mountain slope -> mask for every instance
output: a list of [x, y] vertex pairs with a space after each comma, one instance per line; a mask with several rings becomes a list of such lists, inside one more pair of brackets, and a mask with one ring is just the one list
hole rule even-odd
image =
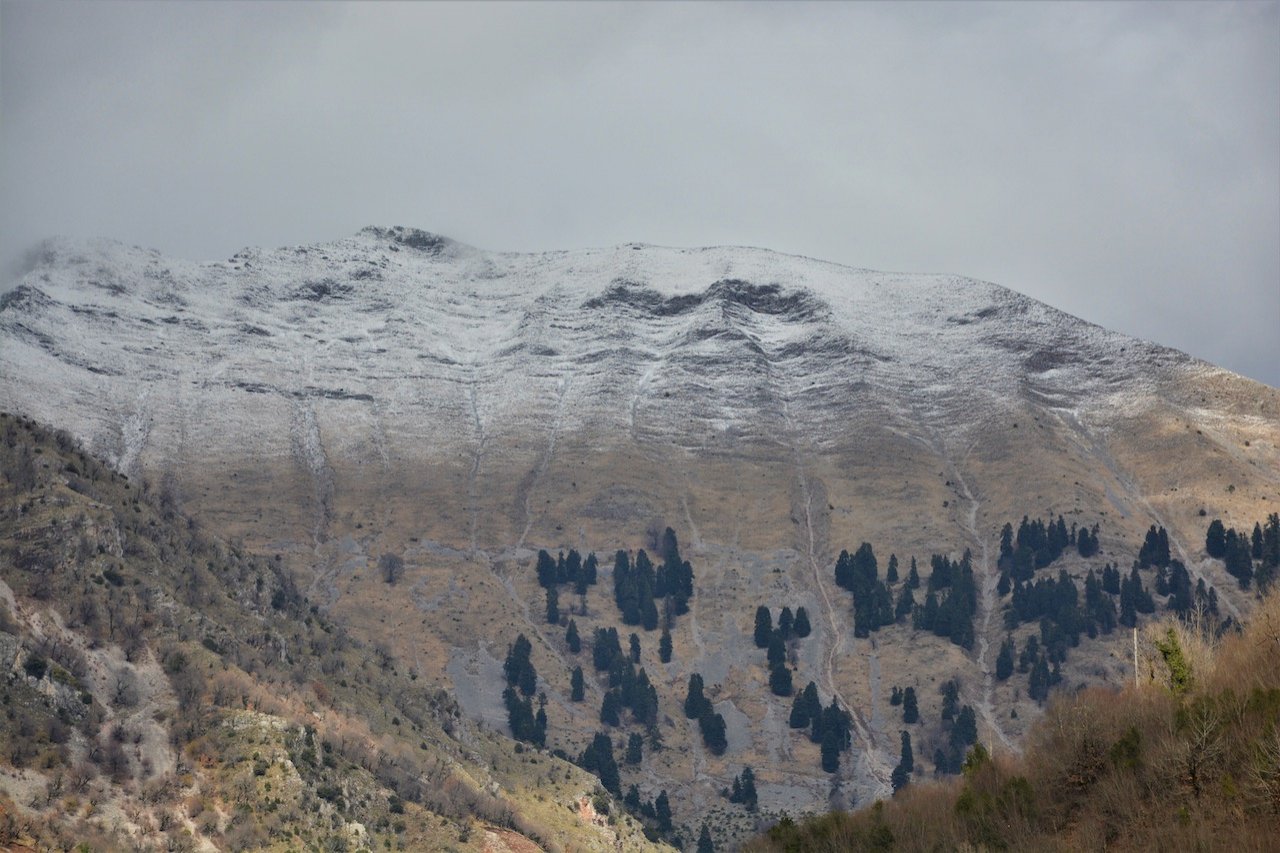
[[532, 838], [551, 849], [651, 849], [634, 822], [592, 823], [589, 803], [598, 788], [595, 778], [541, 751], [526, 750], [460, 716], [457, 703], [382, 650], [366, 647], [309, 607], [277, 560], [255, 558], [203, 532], [163, 495], [125, 479], [77, 448], [68, 435], [0, 414], [0, 687], [7, 724], [0, 727], [0, 845], [7, 849], [222, 849], [526, 849]]
[[[560, 627], [547, 626], [532, 566], [536, 549], [597, 551], [607, 585], [614, 549], [657, 548], [662, 529], [673, 526], [698, 575], [691, 613], [673, 623], [673, 662], [650, 661], [657, 637], [644, 634], [645, 663], [659, 683], [668, 751], [649, 757], [636, 778], [647, 792], [676, 785], [687, 821], [720, 806], [719, 791], [749, 762], [760, 772], [762, 809], [808, 810], [885, 793], [898, 746], [889, 687], [917, 684], [925, 716], [938, 716], [937, 683], [955, 674], [981, 718], [983, 739], [1015, 746], [1037, 707], [1016, 684], [991, 677], [1004, 631], [997, 561], [1000, 526], [1029, 515], [1100, 527], [1101, 553], [1064, 564], [1077, 581], [1109, 560], [1127, 568], [1150, 524], [1167, 528], [1174, 556], [1215, 589], [1224, 615], [1247, 614], [1254, 598], [1202, 551], [1208, 518], [1249, 526], [1274, 510], [1280, 490], [1280, 392], [1158, 346], [1106, 331], [997, 286], [949, 276], [882, 274], [751, 249], [669, 249], [639, 245], [533, 255], [485, 252], [413, 229], [371, 229], [328, 245], [241, 253], [224, 262], [193, 264], [114, 244], [54, 243], [0, 309], [0, 407], [58, 424], [127, 473], [147, 474], [201, 521], [263, 554], [279, 554], [329, 615], [369, 642], [380, 642], [458, 696], [467, 714], [501, 724], [500, 686], [487, 674], [519, 631], [531, 637], [563, 748], [575, 755], [596, 728], [600, 684], [584, 706], [568, 701], [571, 665]], [[971, 552], [979, 592], [973, 648], [965, 649], [900, 625], [855, 638], [849, 596], [831, 578], [836, 555], [865, 541], [903, 561]], [[787, 732], [788, 700], [768, 696], [763, 655], [751, 645], [752, 615], [758, 605], [806, 607], [816, 630], [794, 649], [797, 688], [811, 679], [855, 713], [856, 750], [834, 778], [818, 770], [816, 749]], [[707, 754], [679, 709], [687, 678], [703, 674], [730, 726], [726, 756]], [[1127, 657], [1108, 639], [1066, 663], [1070, 683], [1121, 679]], [[578, 627], [620, 626], [614, 606], [592, 593]], [[403, 557], [405, 577], [386, 585], [375, 567], [384, 552]]]

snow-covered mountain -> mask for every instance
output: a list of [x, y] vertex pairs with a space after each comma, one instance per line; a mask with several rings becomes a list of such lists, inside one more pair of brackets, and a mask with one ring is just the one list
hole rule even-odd
[[[632, 244], [609, 249], [531, 254], [483, 252], [419, 230], [367, 228], [347, 241], [268, 252], [251, 249], [219, 263], [187, 263], [115, 244], [49, 244], [39, 265], [4, 302], [3, 404], [48, 417], [107, 453], [126, 471], [190, 452], [289, 453], [289, 423], [329, 412], [364, 421], [382, 452], [467, 452], [482, 434], [542, 434], [553, 419], [561, 431], [590, 433], [603, 443], [661, 442], [701, 453], [731, 453], [745, 445], [777, 445], [796, 432], [817, 450], [846, 443], [852, 421], [907, 431], [922, 423], [959, 438], [1007, 419], [1029, 402], [1069, 411], [1140, 407], [1164, 385], [1221, 372], [1180, 353], [1102, 330], [1001, 287], [958, 277], [875, 273], [751, 248], [671, 249]], [[274, 428], [227, 429], [240, 418]]]
[[[476, 658], [476, 635], [501, 649], [511, 624], [535, 626], [541, 615], [536, 589], [519, 570], [534, 548], [639, 548], [652, 528], [674, 527], [698, 564], [703, 612], [676, 637], [686, 655], [666, 668], [673, 684], [693, 670], [727, 685], [753, 665], [749, 621], [757, 603], [806, 605], [823, 620], [797, 666], [858, 709], [865, 751], [856, 791], [881, 790], [898, 740], [880, 686], [949, 667], [964, 671], [990, 738], [1015, 743], [1023, 724], [1000, 712], [1025, 700], [991, 682], [987, 646], [1003, 636], [995, 592], [994, 550], [1002, 523], [1045, 513], [1101, 528], [1105, 551], [1125, 567], [1148, 524], [1165, 525], [1181, 558], [1238, 614], [1250, 600], [1203, 550], [1204, 514], [1250, 525], [1280, 504], [1280, 392], [1163, 347], [1105, 330], [1000, 286], [952, 276], [879, 273], [750, 248], [675, 249], [641, 245], [536, 254], [487, 252], [411, 228], [367, 228], [349, 239], [309, 247], [244, 251], [225, 261], [195, 264], [112, 243], [53, 242], [0, 306], [0, 406], [66, 429], [127, 472], [165, 483], [199, 515], [289, 559], [336, 612], [367, 617], [371, 562], [380, 551], [397, 551], [422, 572], [413, 595], [384, 605], [427, 612], [468, 595], [442, 578], [441, 569], [476, 562], [492, 567], [509, 621], [498, 627], [427, 631], [411, 654], [445, 661], [455, 687], [465, 694], [459, 648]], [[833, 555], [865, 539], [884, 555], [974, 552], [984, 589], [980, 644], [968, 658], [951, 649], [914, 671], [916, 646], [893, 652], [847, 635], [847, 594], [829, 586]], [[724, 689], [742, 719], [733, 749], [781, 766], [790, 750], [775, 707]], [[802, 809], [824, 800], [821, 785], [776, 779], [761, 801]], [[689, 791], [730, 779], [715, 762], [688, 771]], [[409, 639], [390, 628], [369, 627], [407, 655]]]

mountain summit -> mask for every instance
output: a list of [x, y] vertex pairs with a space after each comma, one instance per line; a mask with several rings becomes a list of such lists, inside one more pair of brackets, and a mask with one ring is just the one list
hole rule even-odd
[[[552, 719], [548, 744], [575, 756], [590, 740], [604, 683], [586, 704], [570, 701], [573, 656], [547, 618], [534, 568], [537, 551], [598, 553], [605, 588], [618, 550], [660, 554], [669, 527], [697, 575], [689, 614], [671, 622], [671, 661], [648, 660], [658, 636], [643, 631], [644, 662], [661, 701], [656, 731], [669, 748], [647, 754], [636, 784], [681, 792], [677, 820], [694, 820], [747, 764], [755, 767], [761, 810], [809, 810], [886, 793], [899, 749], [897, 687], [915, 686], [924, 716], [936, 719], [947, 698], [938, 689], [953, 678], [983, 741], [1014, 750], [1038, 707], [1019, 680], [995, 678], [996, 650], [1033, 632], [1034, 624], [1008, 626], [1001, 528], [1039, 517], [1096, 532], [1096, 553], [1067, 554], [1052, 569], [1079, 583], [1108, 562], [1126, 572], [1149, 530], [1163, 530], [1169, 555], [1214, 593], [1223, 618], [1247, 615], [1254, 599], [1204, 547], [1205, 525], [1214, 517], [1250, 527], [1280, 503], [1280, 392], [1170, 349], [1105, 330], [1000, 286], [953, 276], [879, 273], [751, 248], [674, 249], [643, 245], [532, 254], [487, 252], [417, 229], [371, 227], [331, 244], [241, 252], [223, 262], [191, 263], [112, 243], [50, 242], [38, 263], [0, 303], [0, 407], [66, 429], [128, 476], [145, 476], [197, 517], [263, 554], [279, 554], [320, 608], [454, 692], [468, 714], [503, 728], [500, 650], [527, 634]], [[926, 576], [932, 555], [973, 574], [972, 633], [968, 646], [913, 629], [908, 618], [868, 633], [854, 623], [859, 603], [832, 574], [841, 554], [866, 542], [905, 577], [913, 556]], [[805, 609], [814, 633], [788, 648], [786, 669], [852, 715], [852, 758], [833, 775], [819, 768], [818, 747], [788, 729], [792, 700], [770, 694], [763, 653], [751, 640], [757, 607]], [[1126, 678], [1124, 643], [1104, 638], [1062, 664], [1069, 685]], [[725, 725], [727, 749], [709, 751], [679, 705], [692, 674], [700, 674]], [[559, 610], [583, 632], [622, 625], [607, 593], [564, 594]], [[402, 579], [377, 570], [384, 554], [402, 561]]]

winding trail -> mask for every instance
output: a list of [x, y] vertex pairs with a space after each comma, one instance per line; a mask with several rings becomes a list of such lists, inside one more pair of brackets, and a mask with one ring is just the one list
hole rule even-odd
[[999, 723], [992, 700], [994, 685], [994, 677], [989, 660], [991, 625], [991, 618], [997, 606], [999, 574], [992, 566], [986, 537], [981, 534], [977, 527], [977, 514], [981, 501], [975, 496], [962, 472], [962, 464], [954, 465], [947, 461], [962, 495], [968, 504], [962, 525], [969, 538], [979, 548], [978, 573], [980, 580], [980, 623], [977, 635], [978, 652], [975, 660], [982, 675], [983, 684], [976, 710], [1006, 748], [1016, 753], [1021, 753], [1021, 748], [1008, 737]]
[[780, 393], [784, 421], [791, 438], [795, 469], [801, 489], [804, 505], [805, 526], [807, 538], [806, 557], [813, 575], [814, 582], [822, 597], [827, 626], [832, 637], [824, 660], [822, 675], [828, 692], [841, 706], [849, 710], [853, 718], [854, 728], [863, 744], [867, 769], [881, 790], [878, 795], [883, 796], [892, 790], [889, 782], [891, 771], [877, 746], [870, 726], [859, 709], [847, 700], [838, 687], [835, 675], [835, 660], [845, 640], [830, 594], [826, 587], [817, 549], [817, 539], [814, 529], [812, 507], [812, 492], [801, 451], [795, 438], [797, 434], [787, 398]]

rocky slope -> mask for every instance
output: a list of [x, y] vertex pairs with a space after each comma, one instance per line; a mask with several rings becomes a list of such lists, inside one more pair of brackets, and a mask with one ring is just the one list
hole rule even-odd
[[[1246, 614], [1253, 598], [1203, 552], [1205, 515], [1250, 528], [1280, 502], [1280, 392], [1165, 348], [1110, 332], [995, 285], [955, 277], [876, 273], [748, 248], [672, 249], [640, 245], [531, 255], [485, 252], [416, 230], [371, 228], [333, 244], [241, 253], [221, 263], [188, 263], [116, 244], [52, 243], [0, 309], [0, 406], [65, 428], [126, 473], [148, 475], [197, 517], [261, 553], [280, 554], [330, 615], [370, 641], [381, 641], [458, 695], [471, 715], [502, 725], [494, 665], [517, 631], [532, 637], [562, 746], [574, 755], [595, 728], [598, 703], [570, 704], [563, 630], [545, 625], [531, 561], [536, 548], [597, 551], [607, 572], [615, 548], [654, 547], [657, 531], [673, 526], [698, 575], [693, 611], [675, 624], [673, 663], [650, 661], [657, 637], [645, 634], [646, 664], [659, 674], [668, 745], [635, 775], [646, 791], [678, 786], [687, 820], [721, 804], [718, 792], [746, 762], [759, 768], [762, 809], [810, 809], [884, 793], [898, 742], [887, 686], [919, 683], [924, 715], [937, 714], [936, 681], [958, 674], [989, 742], [1015, 746], [1036, 705], [989, 674], [1002, 629], [995, 560], [1000, 526], [1029, 514], [1101, 526], [1102, 554], [1067, 564], [1076, 578], [1108, 559], [1127, 568], [1149, 524], [1167, 527], [1175, 555], [1217, 591], [1224, 614]], [[971, 551], [981, 593], [972, 652], [897, 625], [855, 641], [848, 594], [831, 583], [835, 554], [864, 540], [902, 560]], [[751, 645], [751, 618], [758, 604], [806, 606], [815, 632], [795, 653], [798, 684], [812, 680], [856, 713], [856, 756], [833, 781], [784, 726], [789, 701], [768, 696], [761, 653]], [[729, 723], [730, 752], [708, 755], [678, 709], [689, 673], [703, 673]], [[1073, 682], [1123, 678], [1124, 650], [1103, 644], [1067, 667]], [[583, 629], [619, 623], [603, 592], [576, 618]], [[398, 586], [385, 585], [374, 567], [381, 553], [400, 554], [408, 568]]]

